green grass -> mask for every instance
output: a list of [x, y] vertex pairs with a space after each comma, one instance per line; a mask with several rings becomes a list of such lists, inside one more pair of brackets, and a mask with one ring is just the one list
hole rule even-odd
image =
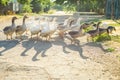
[[116, 35], [118, 36], [111, 36], [111, 40], [115, 42], [119, 42], [120, 44], [120, 35]]
[[105, 22], [107, 22], [109, 26], [113, 26], [117, 27], [120, 26], [120, 21], [115, 20], [117, 21], [109, 19], [108, 19], [104, 19], [100, 21]]
[[102, 33], [104, 34], [99, 35], [94, 38], [95, 42], [99, 42], [110, 41], [111, 39], [111, 37], [106, 33]]
[[120, 25], [119, 23], [113, 24], [113, 23], [108, 25], [112, 26], [119, 27]]
[[96, 36], [94, 39], [95, 42], [101, 42], [110, 41], [119, 42], [120, 44], [120, 35], [115, 36], [111, 35], [113, 36], [110, 36], [105, 33], [99, 36]]
[[115, 48], [107, 48], [106, 51], [109, 52], [114, 52], [115, 50]]

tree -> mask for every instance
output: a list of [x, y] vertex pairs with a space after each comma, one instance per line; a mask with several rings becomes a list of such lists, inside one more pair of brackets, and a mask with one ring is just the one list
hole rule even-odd
[[0, 0], [0, 4], [5, 6], [6, 5], [7, 5], [10, 0]]
[[[104, 8], [105, 4], [105, 0], [56, 0], [55, 3], [62, 5], [64, 5], [65, 3], [65, 5], [70, 7], [70, 9], [72, 5], [73, 6], [76, 8], [76, 11], [95, 11], [102, 14], [104, 13], [105, 6]], [[68, 8], [68, 10], [69, 10], [69, 9]]]
[[31, 1], [33, 0], [17, 0], [19, 3], [23, 5], [22, 10], [22, 12], [32, 12], [32, 8]]
[[41, 11], [45, 11], [49, 10], [51, 2], [49, 1], [51, 0], [33, 0], [31, 3], [33, 7], [33, 12], [37, 12], [37, 13]]

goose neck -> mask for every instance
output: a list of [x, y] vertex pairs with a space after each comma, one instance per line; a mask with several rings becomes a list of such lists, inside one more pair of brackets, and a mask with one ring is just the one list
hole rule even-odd
[[80, 26], [79, 30], [80, 32], [83, 28], [83, 26]]
[[78, 19], [77, 22], [77, 24], [80, 24], [80, 19]]
[[97, 29], [95, 30], [99, 30], [99, 27], [100, 23], [97, 24]]
[[25, 24], [25, 18], [23, 18], [23, 24]]
[[12, 24], [16, 23], [15, 22], [15, 19], [12, 19]]

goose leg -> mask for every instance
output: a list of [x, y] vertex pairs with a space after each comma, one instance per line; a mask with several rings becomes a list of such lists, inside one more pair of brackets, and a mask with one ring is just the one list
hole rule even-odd
[[73, 38], [72, 40], [71, 38], [71, 45], [74, 41]]
[[16, 38], [18, 38], [18, 34], [16, 32]]
[[13, 39], [11, 34], [10, 37], [11, 41]]
[[8, 35], [6, 35], [6, 39], [8, 40]]
[[22, 41], [22, 34], [20, 34], [20, 38]]
[[31, 35], [31, 40], [32, 38], [32, 33]]
[[37, 41], [39, 38], [39, 34], [37, 34]]
[[89, 42], [89, 37], [87, 37], [87, 42]]

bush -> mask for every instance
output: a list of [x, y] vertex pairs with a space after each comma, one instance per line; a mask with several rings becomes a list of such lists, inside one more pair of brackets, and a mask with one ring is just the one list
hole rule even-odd
[[56, 12], [56, 10], [50, 10], [49, 9], [48, 14], [52, 14]]
[[28, 12], [28, 13], [32, 12], [32, 8], [30, 4], [25, 4], [22, 8], [22, 12]]

